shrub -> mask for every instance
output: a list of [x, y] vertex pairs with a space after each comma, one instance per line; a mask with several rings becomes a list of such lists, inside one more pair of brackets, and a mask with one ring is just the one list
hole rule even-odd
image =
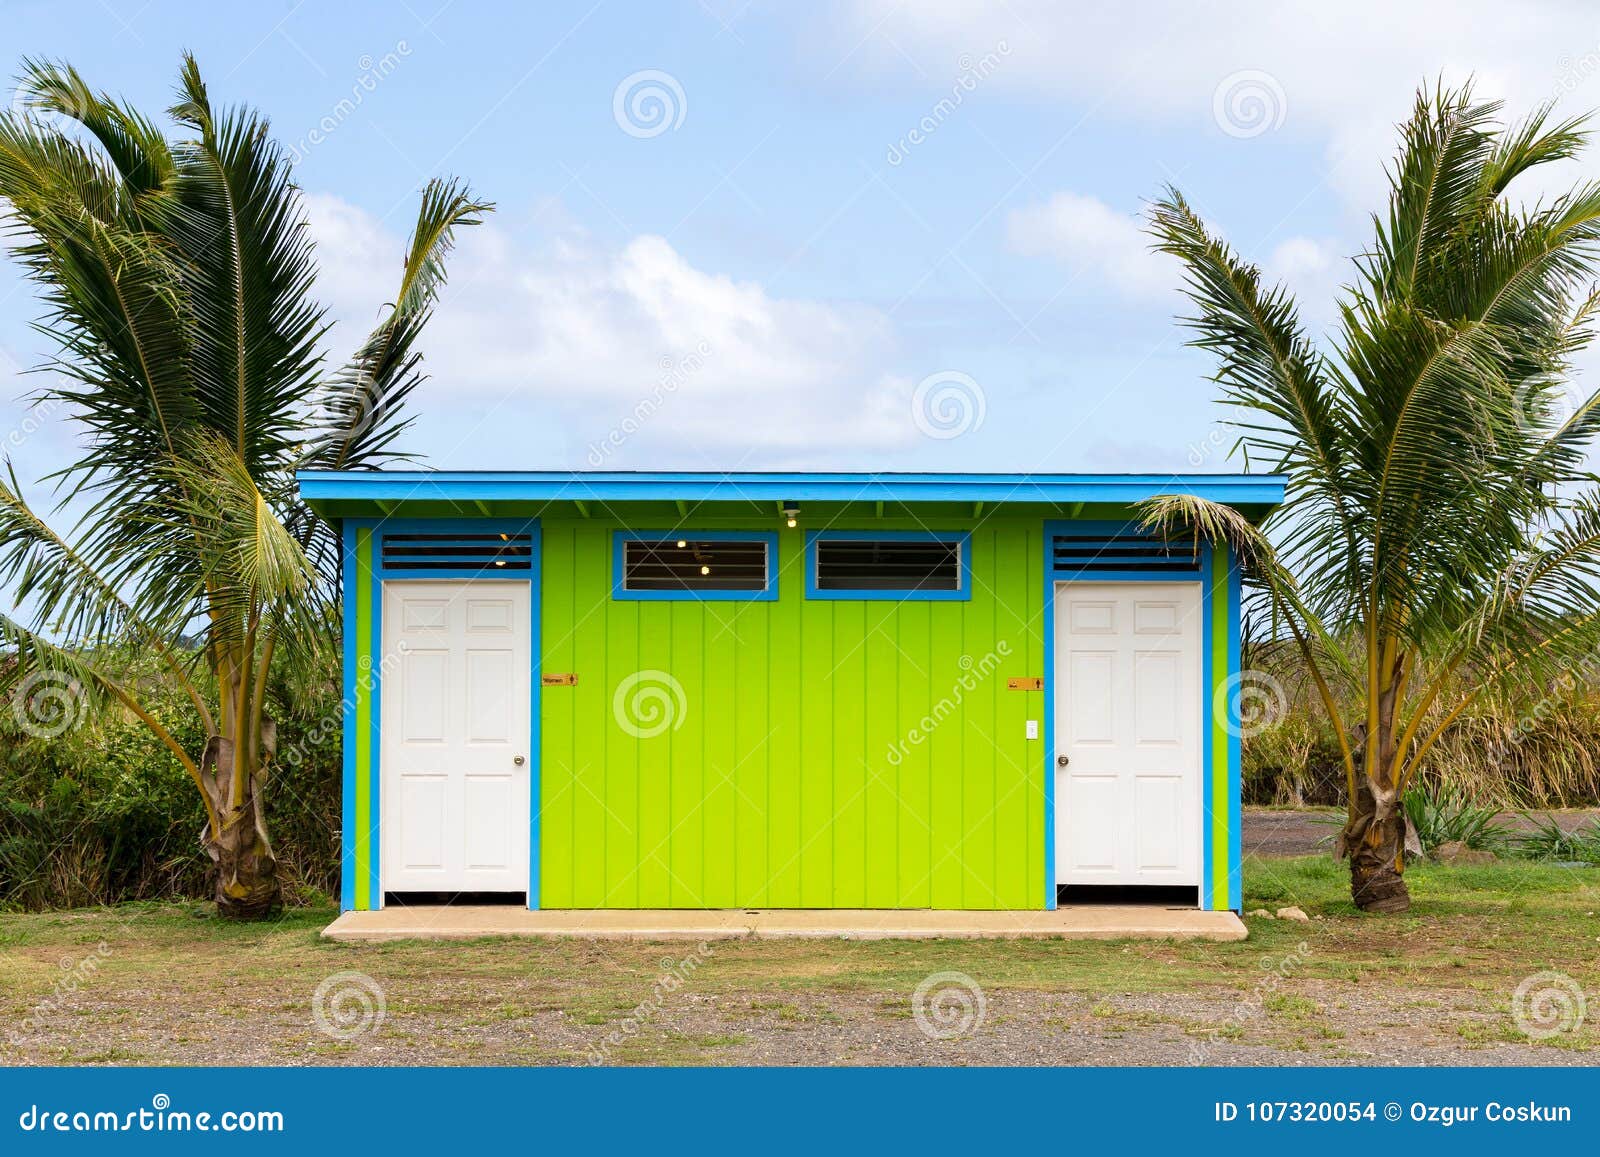
[[[36, 910], [158, 898], [209, 898], [209, 862], [197, 839], [205, 820], [198, 793], [179, 764], [132, 715], [116, 711], [81, 720], [58, 737], [42, 738], [23, 731], [9, 702], [0, 702], [0, 908]], [[268, 816], [290, 903], [304, 903], [338, 891], [340, 792], [339, 693], [333, 671], [302, 686], [273, 688], [273, 715], [279, 722], [279, 754], [267, 788]], [[187, 703], [159, 687], [153, 673], [129, 658], [126, 677], [142, 681], [157, 717], [193, 750], [202, 744]]]
[[1404, 799], [1404, 807], [1412, 828], [1425, 854], [1446, 843], [1460, 842], [1473, 849], [1494, 850], [1506, 846], [1509, 834], [1506, 828], [1497, 822], [1500, 808], [1475, 804], [1467, 794], [1453, 785], [1432, 786], [1420, 785], [1407, 790]]

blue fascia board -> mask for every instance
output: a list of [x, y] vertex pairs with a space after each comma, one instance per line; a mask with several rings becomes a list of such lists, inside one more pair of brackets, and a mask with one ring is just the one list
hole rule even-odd
[[1186, 493], [1229, 505], [1275, 506], [1282, 503], [1287, 479], [1280, 475], [1198, 474], [1016, 474], [593, 472], [565, 471], [540, 472], [304, 471], [296, 476], [306, 501], [438, 502], [507, 501], [722, 501], [768, 503], [813, 501], [1129, 503], [1164, 494]]

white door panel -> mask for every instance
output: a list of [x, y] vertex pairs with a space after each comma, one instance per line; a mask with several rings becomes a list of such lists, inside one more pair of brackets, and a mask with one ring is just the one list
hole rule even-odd
[[529, 876], [530, 796], [531, 597], [529, 583], [389, 581], [383, 591], [383, 655], [393, 657], [384, 670], [382, 694], [381, 787], [382, 884], [385, 891], [526, 891]]
[[1199, 583], [1063, 583], [1056, 586], [1056, 755], [1068, 761], [1056, 766], [1056, 864], [1059, 884], [1198, 885], [1200, 879], [1201, 703], [1201, 604]]

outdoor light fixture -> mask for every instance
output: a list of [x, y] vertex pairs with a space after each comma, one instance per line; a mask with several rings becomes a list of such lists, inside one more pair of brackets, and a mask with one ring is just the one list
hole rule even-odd
[[709, 576], [711, 572], [711, 568], [707, 565], [702, 565], [700, 569], [701, 576]]
[[680, 539], [676, 544], [678, 548], [682, 549], [687, 547], [687, 541]]
[[800, 512], [798, 506], [793, 504], [786, 504], [782, 509], [782, 514], [786, 521], [788, 527], [793, 528], [797, 526], [797, 517]]

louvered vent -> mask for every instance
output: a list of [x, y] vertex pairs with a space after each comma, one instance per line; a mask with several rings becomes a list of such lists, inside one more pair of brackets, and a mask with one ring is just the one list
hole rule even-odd
[[462, 572], [528, 572], [532, 564], [532, 540], [529, 534], [482, 533], [476, 534], [385, 533], [382, 540], [382, 565], [386, 571], [420, 570]]
[[1167, 573], [1199, 573], [1200, 560], [1192, 544], [1170, 542], [1146, 536], [1066, 533], [1052, 536], [1052, 561], [1055, 572], [1099, 573], [1118, 572]]

